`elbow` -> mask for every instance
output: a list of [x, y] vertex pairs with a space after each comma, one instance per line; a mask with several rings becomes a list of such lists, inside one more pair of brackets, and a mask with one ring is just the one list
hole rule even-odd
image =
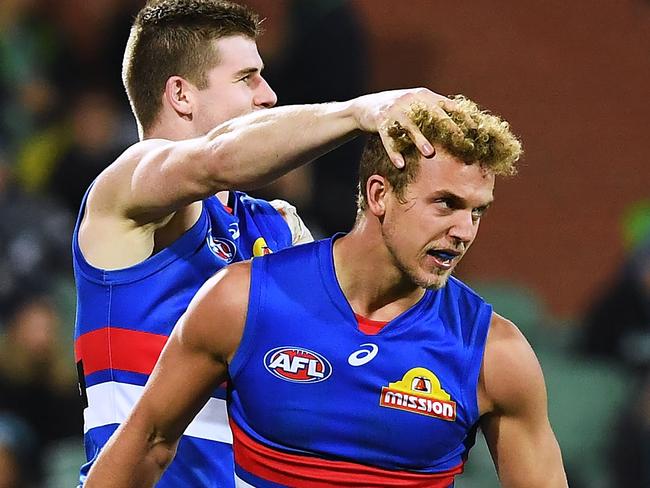
[[177, 447], [179, 441], [171, 442], [159, 436], [153, 435], [149, 437], [149, 457], [151, 461], [160, 471], [164, 471], [174, 459]]

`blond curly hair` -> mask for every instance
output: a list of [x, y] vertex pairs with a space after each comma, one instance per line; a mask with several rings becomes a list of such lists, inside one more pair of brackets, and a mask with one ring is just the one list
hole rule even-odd
[[[412, 105], [410, 118], [432, 144], [442, 148], [450, 154], [468, 164], [478, 164], [497, 175], [508, 176], [516, 174], [517, 170], [515, 164], [523, 152], [521, 143], [511, 131], [508, 123], [499, 117], [481, 109], [476, 103], [462, 95], [449, 97], [455, 102], [456, 108], [446, 112], [463, 134], [453, 129], [448, 119], [440, 117], [425, 106], [420, 104]], [[398, 199], [402, 202], [406, 188], [415, 178], [419, 171], [421, 154], [406, 130], [398, 124], [388, 127], [388, 135], [394, 140], [394, 147], [404, 156], [405, 164], [404, 169], [397, 169], [388, 156], [378, 134], [371, 136], [366, 145], [360, 161], [358, 207], [364, 211], [367, 207], [365, 188], [369, 177], [375, 174], [379, 174], [387, 179]]]

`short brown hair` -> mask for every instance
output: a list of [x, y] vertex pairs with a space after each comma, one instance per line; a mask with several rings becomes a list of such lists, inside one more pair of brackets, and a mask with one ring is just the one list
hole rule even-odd
[[213, 47], [212, 40], [233, 35], [241, 35], [254, 39], [261, 33], [259, 17], [248, 8], [234, 3], [218, 0], [149, 0], [137, 15], [132, 26], [124, 57], [122, 75], [124, 85], [135, 116], [142, 130], [148, 130], [154, 123], [161, 107], [161, 96], [166, 82], [170, 76], [181, 76], [202, 89], [207, 87], [207, 72], [218, 64], [218, 56]]
[[[498, 175], [516, 175], [515, 164], [522, 154], [521, 143], [510, 130], [508, 123], [497, 116], [479, 108], [476, 103], [460, 95], [452, 97], [457, 107], [454, 111], [448, 111], [449, 116], [462, 131], [462, 137], [455, 131], [451, 130], [449, 121], [435, 115], [426, 107], [418, 104], [412, 107], [410, 117], [426, 138], [434, 145], [441, 147], [453, 156], [458, 158], [468, 164], [479, 164]], [[386, 177], [398, 199], [402, 200], [407, 186], [415, 179], [419, 171], [420, 152], [403, 128], [397, 124], [388, 129], [388, 134], [394, 139], [394, 147], [404, 156], [405, 164], [404, 169], [397, 169], [386, 152], [378, 133], [370, 136], [362, 154], [359, 171], [359, 183], [358, 206], [360, 210], [365, 210], [367, 206], [365, 187], [370, 176], [377, 174]]]

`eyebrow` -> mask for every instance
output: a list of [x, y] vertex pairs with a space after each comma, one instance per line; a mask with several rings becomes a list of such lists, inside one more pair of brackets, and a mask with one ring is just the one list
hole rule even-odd
[[260, 68], [256, 67], [249, 67], [242, 69], [235, 73], [235, 78], [239, 78], [252, 74], [259, 72], [259, 73], [263, 72], [264, 66], [263, 64]]
[[[440, 190], [431, 197], [434, 199], [441, 199], [441, 198], [450, 200], [455, 208], [465, 208], [470, 207], [469, 202], [464, 198], [450, 191], [446, 190]], [[493, 198], [487, 202], [483, 205], [474, 208], [485, 210], [492, 204]]]

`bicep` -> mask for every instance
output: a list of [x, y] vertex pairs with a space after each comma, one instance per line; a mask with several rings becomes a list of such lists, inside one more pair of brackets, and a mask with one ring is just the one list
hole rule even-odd
[[506, 488], [558, 488], [567, 486], [559, 447], [549, 423], [543, 419], [513, 415], [495, 414], [488, 414], [481, 420], [481, 426], [490, 450], [501, 484]]
[[212, 145], [208, 145], [205, 136], [181, 141], [172, 141], [160, 139], [151, 139], [140, 142], [130, 147], [98, 177], [91, 194], [89, 204], [95, 212], [113, 215], [118, 214], [123, 218], [132, 220], [142, 225], [159, 221], [184, 206], [213, 194], [222, 189], [212, 176], [208, 164]]
[[502, 484], [505, 488], [554, 488], [567, 486], [559, 447], [548, 419], [546, 390], [541, 368], [534, 353], [525, 339], [513, 324], [497, 317], [497, 323], [492, 325], [485, 355], [482, 374], [482, 383], [492, 408], [481, 418], [481, 425]]
[[125, 186], [125, 200], [127, 216], [137, 221], [152, 222], [164, 217], [189, 204], [212, 195], [223, 188], [213, 176], [208, 164], [210, 157], [210, 146], [204, 137], [179, 141], [167, 141], [161, 140], [151, 141], [148, 150], [142, 153]]

